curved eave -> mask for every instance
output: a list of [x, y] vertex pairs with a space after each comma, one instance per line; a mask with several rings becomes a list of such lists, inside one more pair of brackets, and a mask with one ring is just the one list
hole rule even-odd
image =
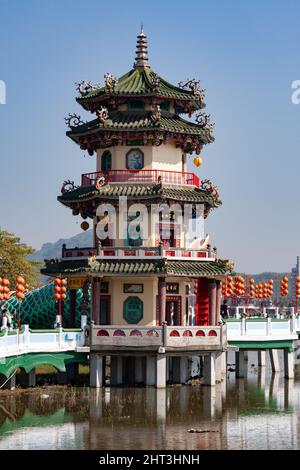
[[89, 93], [84, 96], [77, 97], [76, 100], [84, 109], [89, 110], [94, 107], [95, 104], [114, 98], [150, 98], [154, 97], [164, 99], [175, 101], [186, 101], [194, 110], [204, 108], [205, 104], [202, 99], [191, 91], [183, 89], [170, 83], [161, 77], [159, 77], [160, 82], [158, 87], [152, 87], [151, 78], [156, 74], [152, 69], [146, 68], [143, 69], [135, 68], [119, 78], [114, 90], [109, 93], [105, 87], [103, 87]]
[[159, 121], [154, 124], [151, 120], [151, 112], [127, 112], [116, 111], [109, 114], [109, 118], [104, 123], [100, 123], [98, 118], [73, 128], [65, 134], [77, 143], [81, 143], [81, 139], [87, 137], [95, 137], [110, 133], [119, 133], [129, 135], [133, 133], [169, 133], [173, 135], [193, 137], [201, 140], [203, 144], [213, 143], [214, 138], [210, 130], [206, 127], [201, 127], [197, 124], [186, 120], [175, 114], [163, 112]]
[[205, 204], [205, 218], [211, 209], [219, 207], [222, 202], [213, 198], [210, 193], [197, 188], [177, 187], [160, 186], [156, 184], [118, 184], [114, 184], [107, 184], [103, 186], [98, 190], [93, 186], [82, 186], [72, 191], [67, 192], [57, 197], [58, 201], [67, 207], [73, 209], [79, 205], [92, 203], [96, 206], [98, 201], [118, 201], [120, 196], [125, 196], [130, 200], [145, 201], [145, 202], [153, 200], [160, 201], [166, 200], [184, 203]]
[[59, 274], [69, 275], [84, 274], [88, 276], [95, 274], [102, 274], [108, 276], [143, 276], [168, 275], [178, 277], [191, 277], [222, 278], [232, 273], [232, 269], [229, 260], [199, 261], [178, 260], [174, 261], [164, 258], [157, 260], [149, 260], [125, 259], [118, 260], [109, 259], [81, 260], [73, 260], [64, 261], [57, 259], [45, 260], [46, 267], [41, 269], [42, 274], [50, 276], [56, 276]]

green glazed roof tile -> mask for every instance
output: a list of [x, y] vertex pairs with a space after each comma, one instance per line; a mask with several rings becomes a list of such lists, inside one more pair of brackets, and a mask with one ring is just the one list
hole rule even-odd
[[112, 259], [102, 260], [97, 259], [83, 260], [74, 260], [62, 261], [57, 259], [51, 260], [46, 260], [46, 267], [41, 270], [43, 274], [55, 276], [58, 274], [65, 274], [65, 275], [82, 272], [87, 273], [112, 274], [124, 274], [128, 275], [145, 274], [161, 274], [179, 276], [190, 276], [203, 277], [224, 276], [230, 274], [231, 270], [227, 260], [205, 261], [171, 261], [164, 258], [157, 260], [143, 260], [129, 259], [125, 261]]
[[155, 199], [166, 198], [172, 200], [179, 201], [201, 203], [206, 203], [212, 206], [218, 206], [222, 204], [221, 200], [217, 200], [207, 191], [201, 190], [193, 186], [189, 187], [182, 187], [159, 185], [155, 183], [150, 184], [148, 183], [136, 183], [132, 184], [128, 183], [107, 183], [98, 190], [93, 186], [81, 186], [75, 190], [66, 192], [59, 196], [58, 195], [58, 200], [67, 206], [73, 203], [95, 199], [103, 199], [107, 198], [112, 199], [117, 199], [121, 196], [126, 196], [132, 199], [149, 198], [157, 198]]
[[200, 137], [204, 144], [210, 143], [214, 141], [214, 138], [208, 128], [202, 127], [195, 123], [184, 119], [174, 113], [170, 113], [165, 111], [161, 111], [161, 119], [153, 125], [151, 118], [152, 112], [146, 110], [136, 111], [126, 110], [128, 111], [115, 111], [109, 112], [109, 117], [104, 123], [100, 123], [98, 118], [74, 128], [66, 133], [69, 137], [74, 138], [79, 136], [90, 135], [94, 133], [113, 131], [129, 132], [134, 131], [152, 131], [150, 132], [161, 131], [183, 134]]
[[86, 103], [101, 99], [107, 96], [111, 97], [116, 96], [145, 96], [150, 95], [163, 97], [175, 100], [183, 100], [191, 102], [195, 109], [199, 109], [205, 106], [199, 95], [194, 95], [191, 90], [186, 90], [172, 84], [160, 77], [159, 78], [159, 86], [154, 87], [152, 83], [153, 78], [157, 76], [153, 70], [148, 68], [141, 69], [135, 68], [119, 78], [116, 84], [113, 92], [109, 93], [105, 87], [100, 88], [91, 92], [84, 96], [76, 98], [80, 104], [87, 109]]

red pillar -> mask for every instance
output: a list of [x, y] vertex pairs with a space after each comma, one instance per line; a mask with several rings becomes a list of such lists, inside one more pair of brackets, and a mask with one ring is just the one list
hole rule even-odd
[[221, 293], [222, 295], [221, 281], [217, 279], [216, 284], [217, 284], [216, 289], [216, 326], [220, 320], [221, 314]]
[[196, 295], [197, 299], [196, 302], [195, 317], [196, 315], [195, 321], [196, 326], [205, 326], [209, 324], [209, 298], [208, 283], [208, 279], [204, 278], [198, 278], [197, 281], [197, 291]]
[[216, 281], [214, 280], [210, 280], [209, 283], [209, 324], [212, 325], [216, 325], [216, 316], [217, 298], [217, 290]]

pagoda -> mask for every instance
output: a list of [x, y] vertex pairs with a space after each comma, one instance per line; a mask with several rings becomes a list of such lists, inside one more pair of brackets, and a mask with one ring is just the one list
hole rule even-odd
[[[204, 146], [214, 141], [210, 117], [201, 111], [205, 107], [203, 91], [196, 80], [187, 80], [174, 87], [151, 68], [148, 58], [147, 38], [142, 28], [138, 36], [135, 63], [129, 72], [117, 79], [110, 73], [106, 73], [104, 86], [84, 81], [77, 84], [79, 96], [75, 99], [85, 110], [96, 115], [95, 119], [84, 123], [78, 114], [71, 114], [65, 119], [70, 129], [66, 135], [97, 160], [95, 172], [82, 174], [80, 186], [65, 180], [58, 201], [72, 210], [73, 215], [82, 217], [81, 229], [93, 228], [93, 246], [82, 248], [64, 246], [61, 259], [46, 260], [43, 274], [68, 278], [71, 303], [76, 297], [76, 289], [82, 286], [85, 300], [87, 291], [91, 291], [91, 323], [86, 328], [87, 345], [90, 349], [90, 378], [92, 386], [103, 386], [103, 374], [106, 358], [111, 357], [111, 384], [134, 383], [164, 387], [167, 382], [184, 382], [190, 375], [189, 365], [191, 357], [201, 357], [206, 384], [213, 385], [219, 372], [225, 369], [218, 365], [227, 348], [226, 327], [220, 324], [221, 282], [231, 271], [231, 262], [218, 258], [216, 248], [212, 249], [209, 237], [204, 232], [204, 221], [212, 210], [221, 204], [217, 188], [207, 179], [200, 180], [196, 174], [186, 171], [190, 155], [197, 167], [201, 162], [200, 154]], [[173, 207], [183, 213], [190, 209], [183, 225], [179, 223]], [[136, 231], [141, 230], [137, 238], [127, 228], [134, 220]], [[156, 223], [149, 223], [153, 214], [152, 207], [165, 207], [156, 211]], [[107, 238], [99, 237], [99, 224], [106, 229]], [[105, 208], [109, 206], [114, 208], [115, 218]], [[82, 311], [84, 317], [87, 306], [83, 300]], [[147, 235], [143, 223], [147, 220]], [[122, 209], [126, 199], [127, 211]]]

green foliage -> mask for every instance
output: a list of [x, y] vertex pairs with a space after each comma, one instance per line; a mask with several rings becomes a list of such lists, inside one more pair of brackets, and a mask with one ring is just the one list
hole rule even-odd
[[16, 277], [21, 274], [25, 278], [25, 282], [29, 284], [30, 288], [35, 287], [39, 284], [37, 279], [40, 275], [39, 270], [40, 262], [28, 259], [29, 255], [33, 254], [35, 250], [31, 247], [23, 243], [21, 243], [19, 238], [9, 232], [0, 230], [0, 277], [9, 279], [11, 285], [11, 289], [14, 289], [16, 281]]

